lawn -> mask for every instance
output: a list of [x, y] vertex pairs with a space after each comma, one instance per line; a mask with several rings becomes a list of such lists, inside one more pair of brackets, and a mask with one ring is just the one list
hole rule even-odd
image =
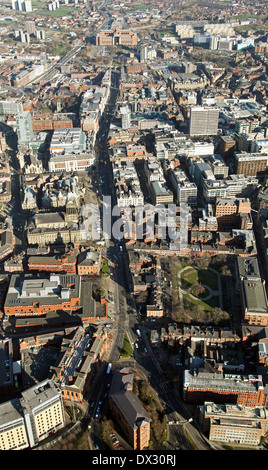
[[74, 8], [66, 6], [61, 6], [57, 9], [52, 11], [48, 10], [47, 3], [47, 2], [35, 0], [32, 0], [32, 6], [33, 12], [29, 13], [32, 14], [38, 12], [38, 14], [48, 16], [57, 17], [70, 16], [74, 13]]
[[107, 259], [103, 259], [103, 264], [101, 273], [102, 277], [108, 277], [110, 273], [109, 271], [109, 267]]
[[190, 308], [193, 306], [199, 305], [203, 307], [207, 311], [211, 310], [216, 307], [219, 307], [219, 298], [217, 294], [217, 296], [213, 296], [209, 299], [205, 301], [203, 301], [199, 299], [194, 299], [185, 293], [183, 296], [183, 303], [185, 308]]
[[45, 9], [38, 13], [42, 14], [41, 15], [61, 18], [67, 16], [72, 16], [73, 12], [73, 9], [67, 8], [61, 8], [61, 7], [57, 9], [53, 11], [52, 11]]
[[218, 290], [218, 281], [217, 277], [214, 272], [207, 269], [194, 268], [189, 266], [189, 269], [188, 269], [181, 273], [181, 277], [182, 287], [185, 289], [189, 289], [194, 282], [198, 282], [204, 285], [209, 287], [213, 290]]
[[138, 3], [134, 3], [131, 5], [124, 5], [126, 6], [128, 10], [133, 11], [140, 10], [144, 10], [151, 7], [150, 3], [146, 4]]
[[[186, 290], [190, 289], [193, 283], [197, 282], [209, 287], [214, 291], [218, 291], [218, 279], [215, 273], [209, 269], [199, 268], [189, 266], [189, 269], [187, 269], [181, 273], [181, 280], [182, 288]], [[202, 306], [205, 310], [211, 310], [216, 307], [220, 307], [219, 295], [214, 295], [207, 300], [203, 302], [202, 298], [206, 298], [209, 293], [207, 289], [201, 294], [195, 298], [191, 297], [187, 294], [183, 294], [183, 303], [185, 308], [190, 308], [194, 306], [198, 305]]]
[[127, 336], [125, 334], [123, 346], [121, 352], [121, 356], [125, 358], [131, 356], [133, 352], [133, 349], [129, 340]]

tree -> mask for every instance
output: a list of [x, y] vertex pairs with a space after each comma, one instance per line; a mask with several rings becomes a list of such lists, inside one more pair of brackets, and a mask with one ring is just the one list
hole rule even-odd
[[191, 294], [197, 297], [205, 292], [205, 287], [200, 283], [196, 281], [194, 282], [193, 282], [191, 287], [190, 290]]
[[199, 304], [200, 305], [194, 305], [192, 309], [192, 316], [196, 322], [200, 323], [204, 323], [206, 316], [206, 314], [204, 306]]
[[173, 309], [171, 314], [172, 320], [173, 320], [178, 323], [189, 323], [191, 322], [191, 318], [190, 311], [182, 306], [180, 305], [176, 305]]
[[232, 274], [230, 270], [227, 265], [223, 265], [220, 270], [221, 275], [224, 276], [228, 276], [228, 277], [232, 276]]
[[217, 325], [228, 321], [230, 320], [230, 316], [228, 312], [225, 311], [218, 307], [216, 307], [211, 310], [212, 320], [213, 318], [213, 323]]
[[196, 258], [195, 260], [195, 264], [200, 267], [203, 268], [208, 268], [209, 265], [211, 261], [211, 257], [207, 256], [205, 256], [201, 258]]

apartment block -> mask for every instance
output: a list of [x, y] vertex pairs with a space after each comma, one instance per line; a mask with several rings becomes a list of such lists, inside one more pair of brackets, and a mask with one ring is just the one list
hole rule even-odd
[[23, 11], [27, 12], [31, 12], [32, 10], [32, 1], [30, 0], [12, 0], [12, 9], [15, 10]]
[[46, 438], [52, 433], [54, 433], [64, 427], [65, 423], [65, 417], [61, 393], [52, 381], [47, 379], [22, 392], [21, 397], [5, 402], [0, 405], [0, 450], [21, 450], [37, 446], [39, 442]]
[[45, 380], [26, 390], [22, 392], [22, 396], [21, 403], [23, 407], [27, 429], [30, 448], [36, 446], [39, 442], [64, 426], [65, 422], [65, 418], [63, 404], [60, 390], [55, 386], [53, 382], [49, 380]]
[[27, 434], [27, 430], [22, 407], [19, 399], [14, 399], [7, 402], [1, 403], [0, 408], [0, 450], [21, 450], [29, 447], [29, 443]]

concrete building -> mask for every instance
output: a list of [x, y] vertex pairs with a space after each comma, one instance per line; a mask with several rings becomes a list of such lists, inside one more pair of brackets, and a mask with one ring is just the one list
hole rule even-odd
[[16, 120], [18, 139], [18, 143], [21, 144], [27, 144], [33, 140], [34, 138], [34, 134], [33, 130], [31, 113], [29, 111], [25, 111], [25, 112], [20, 113], [16, 116]]
[[86, 134], [79, 128], [59, 128], [54, 130], [50, 146], [50, 150], [53, 155], [61, 153], [72, 154], [78, 154], [86, 151]]
[[173, 193], [169, 190], [167, 188], [165, 184], [158, 181], [152, 181], [150, 187], [150, 189], [152, 197], [152, 201], [154, 205], [161, 204], [166, 204], [173, 203]]
[[201, 406], [199, 408], [199, 421], [205, 433], [208, 433], [209, 440], [228, 443], [252, 445], [259, 445], [262, 437], [266, 434], [268, 421], [267, 412], [265, 407], [258, 406], [254, 407], [248, 407], [236, 404], [234, 405], [226, 404], [222, 405], [211, 402], [206, 402]]
[[190, 206], [196, 206], [197, 200], [197, 187], [194, 182], [190, 182], [186, 175], [182, 170], [175, 169], [171, 171], [171, 182], [174, 190], [176, 194], [176, 201], [179, 205], [182, 204], [187, 204]]
[[208, 107], [196, 106], [192, 106], [190, 109], [189, 132], [190, 136], [209, 135], [217, 135], [218, 129], [219, 114], [219, 110]]
[[22, 11], [28, 12], [32, 12], [32, 4], [31, 0], [12, 0], [12, 9]]
[[233, 157], [234, 152], [236, 144], [236, 143], [235, 139], [229, 136], [221, 136], [220, 141], [220, 145], [219, 150], [221, 155], [225, 158], [229, 158]]
[[175, 28], [175, 30], [178, 36], [182, 39], [193, 38], [195, 31], [191, 24], [177, 24]]
[[252, 281], [261, 281], [261, 277], [259, 267], [258, 261], [257, 257], [252, 256], [254, 257], [238, 257], [236, 261], [237, 267], [237, 277], [239, 281], [245, 280]]
[[80, 152], [74, 153], [52, 154], [48, 162], [48, 167], [50, 172], [68, 172], [85, 171], [89, 169], [95, 162], [95, 156], [93, 152]]
[[121, 117], [121, 125], [122, 129], [129, 129], [131, 126], [131, 112], [128, 106], [125, 106], [120, 109]]
[[22, 392], [21, 397], [5, 402], [0, 405], [0, 450], [21, 450], [35, 447], [40, 442], [51, 434], [61, 429], [65, 424], [65, 417], [61, 393], [51, 380], [45, 380]]
[[142, 63], [147, 61], [148, 57], [148, 46], [146, 45], [142, 45], [140, 48], [140, 62], [142, 62]]
[[19, 114], [23, 112], [23, 107], [22, 103], [17, 102], [13, 101], [5, 100], [0, 100], [0, 114], [3, 115], [15, 115]]

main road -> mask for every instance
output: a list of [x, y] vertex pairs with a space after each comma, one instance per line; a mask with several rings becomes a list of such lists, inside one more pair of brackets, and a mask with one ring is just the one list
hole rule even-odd
[[[130, 365], [136, 369], [140, 369], [150, 382], [151, 386], [155, 389], [166, 411], [168, 426], [168, 441], [166, 446], [168, 450], [178, 448], [184, 450], [190, 450], [191, 446], [184, 430], [190, 435], [197, 448], [204, 450], [210, 449], [210, 447], [199, 432], [191, 423], [190, 417], [185, 410], [182, 402], [174, 393], [166, 381], [165, 376], [151, 350], [150, 345], [142, 325], [139, 321], [134, 300], [131, 293], [128, 259], [124, 244], [119, 243], [113, 236], [107, 243], [107, 254], [115, 266], [113, 274], [118, 287], [118, 309], [116, 317], [117, 323], [117, 334], [109, 359], [113, 365], [113, 369], [120, 367], [118, 361], [126, 332], [132, 344], [138, 345], [134, 347], [133, 357], [130, 361]], [[96, 142], [97, 174], [101, 196], [111, 197], [111, 211], [117, 202], [114, 189], [114, 182], [112, 165], [109, 159], [107, 140], [111, 115], [114, 109], [119, 89], [119, 74], [118, 70], [112, 70], [112, 83], [110, 97], [103, 116]], [[136, 333], [138, 328], [143, 333], [141, 337]], [[117, 219], [112, 218], [112, 223]]]

